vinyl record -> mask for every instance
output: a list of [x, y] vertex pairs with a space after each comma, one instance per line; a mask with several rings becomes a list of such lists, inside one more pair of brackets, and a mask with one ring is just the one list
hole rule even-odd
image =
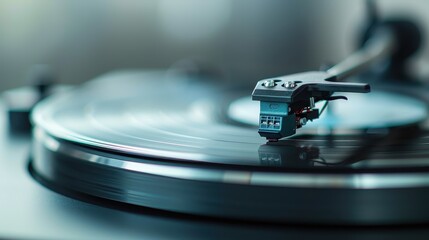
[[[429, 207], [426, 203], [429, 196], [429, 133], [421, 127], [427, 119], [427, 103], [411, 95], [399, 94], [377, 88], [366, 97], [350, 95], [351, 103], [339, 103], [331, 107], [331, 112], [298, 132], [295, 136], [271, 144], [259, 136], [252, 122], [259, 110], [239, 92], [217, 87], [198, 79], [168, 75], [162, 72], [117, 72], [100, 78], [67, 93], [51, 97], [37, 106], [33, 113], [34, 135], [32, 169], [39, 179], [59, 188], [128, 204], [196, 215], [256, 221], [331, 224], [396, 224], [429, 222]], [[345, 111], [356, 114], [341, 114]], [[404, 115], [400, 109], [406, 109]]]

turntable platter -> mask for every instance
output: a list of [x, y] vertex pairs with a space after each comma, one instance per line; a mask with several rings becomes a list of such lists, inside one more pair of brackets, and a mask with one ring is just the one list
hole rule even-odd
[[[224, 119], [222, 105], [223, 95], [220, 89], [188, 79], [169, 79], [163, 72], [119, 72], [102, 77], [68, 93], [51, 97], [37, 106], [33, 113], [35, 139], [32, 169], [37, 179], [51, 187], [139, 206], [149, 207], [178, 212], [216, 217], [265, 221], [333, 224], [339, 221], [345, 224], [365, 224], [416, 223], [429, 221], [428, 213], [416, 216], [415, 212], [429, 213], [429, 207], [426, 200], [429, 195], [429, 149], [429, 134], [418, 125], [426, 115], [426, 109], [421, 108], [423, 103], [404, 96], [394, 96], [406, 100], [402, 104], [412, 103], [409, 110], [415, 114], [406, 119], [394, 118], [376, 126], [387, 127], [382, 131], [368, 132], [355, 125], [342, 124], [344, 128], [351, 126], [358, 128], [341, 134], [313, 134], [309, 132], [273, 143], [267, 144], [258, 134], [255, 127], [232, 124]], [[410, 124], [397, 124], [400, 120]], [[336, 196], [336, 201], [332, 201], [332, 196]]]

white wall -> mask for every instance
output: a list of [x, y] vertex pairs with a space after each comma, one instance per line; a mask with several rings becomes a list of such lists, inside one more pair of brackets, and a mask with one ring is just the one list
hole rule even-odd
[[[35, 64], [49, 64], [55, 69], [62, 82], [72, 83], [84, 81], [107, 71], [120, 68], [166, 68], [183, 58], [199, 59], [221, 72], [227, 81], [245, 81], [251, 83], [263, 77], [317, 68], [321, 63], [338, 61], [353, 50], [357, 31], [361, 22], [365, 17], [363, 1], [353, 0], [282, 0], [144, 0], [94, 0], [86, 1], [32, 0], [0, 0], [0, 91], [10, 88], [26, 84], [29, 69]], [[382, 15], [409, 14], [424, 23], [425, 30], [429, 32], [429, 3], [425, 0], [404, 1], [400, 0], [384, 0], [380, 2]], [[420, 72], [429, 71], [424, 63], [429, 61], [428, 48], [426, 45], [419, 57]]]

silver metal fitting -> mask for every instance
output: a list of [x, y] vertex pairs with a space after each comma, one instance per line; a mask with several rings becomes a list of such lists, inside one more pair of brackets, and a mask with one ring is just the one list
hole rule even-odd
[[263, 84], [263, 86], [267, 88], [271, 88], [276, 86], [275, 80], [271, 79], [270, 80], [266, 80]]
[[296, 87], [296, 86], [295, 82], [291, 81], [289, 81], [285, 83], [284, 86], [286, 88], [287, 88], [291, 89]]

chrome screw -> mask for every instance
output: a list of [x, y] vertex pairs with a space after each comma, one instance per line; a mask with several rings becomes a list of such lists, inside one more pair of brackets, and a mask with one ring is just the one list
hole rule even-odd
[[283, 85], [285, 86], [283, 87], [291, 89], [296, 87], [296, 86], [295, 82], [291, 81], [289, 81]]
[[264, 81], [263, 86], [267, 88], [271, 88], [275, 86], [276, 85], [274, 80], [272, 79]]

